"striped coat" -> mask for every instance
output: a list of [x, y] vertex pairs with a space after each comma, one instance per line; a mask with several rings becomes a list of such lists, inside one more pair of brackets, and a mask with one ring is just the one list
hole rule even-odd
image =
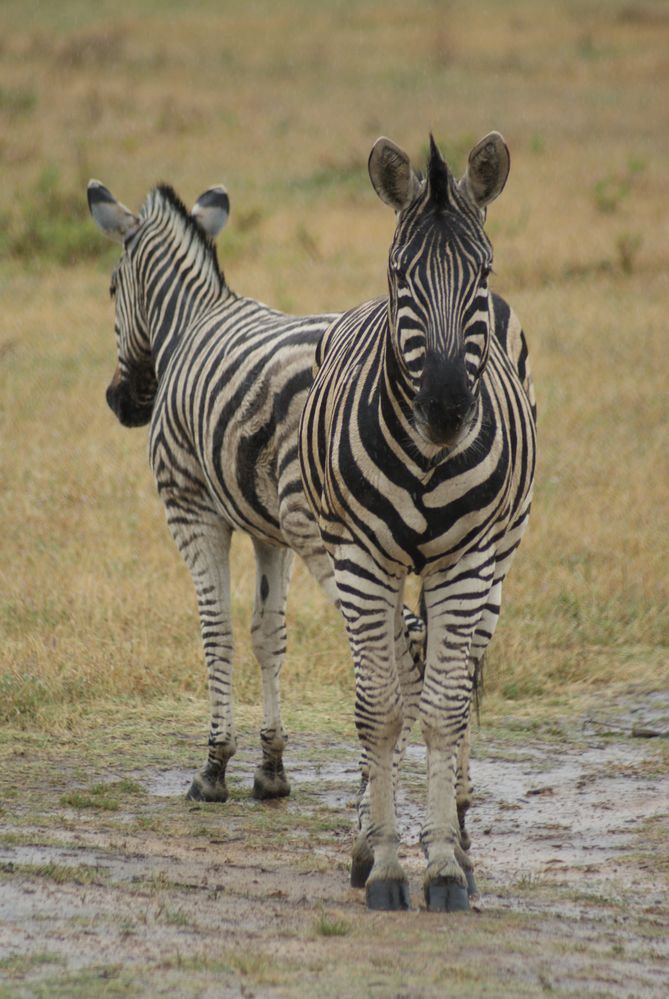
[[254, 794], [262, 799], [289, 793], [282, 758], [285, 740], [279, 705], [279, 675], [286, 647], [285, 606], [294, 550], [300, 555], [331, 601], [337, 600], [331, 565], [302, 491], [297, 452], [297, 424], [311, 380], [315, 348], [332, 315], [291, 317], [231, 291], [220, 271], [212, 239], [226, 222], [230, 203], [222, 187], [204, 192], [190, 214], [170, 187], [162, 184], [150, 192], [138, 216], [124, 206], [98, 181], [90, 181], [88, 195], [92, 216], [105, 233], [123, 244], [122, 257], [112, 276], [118, 364], [106, 396], [110, 406], [124, 426], [150, 425], [150, 461], [172, 536], [190, 571], [195, 585], [208, 674], [211, 717], [208, 760], [202, 772], [195, 776], [188, 795], [196, 799], [223, 801], [227, 798], [226, 766], [236, 747], [231, 695], [233, 650], [230, 603], [229, 555], [232, 532], [239, 529], [252, 537], [256, 561], [256, 588], [252, 624], [253, 649], [262, 669], [264, 714], [261, 736], [263, 759], [255, 775]]
[[[229, 198], [221, 186], [205, 191], [189, 213], [171, 188], [162, 184], [150, 192], [138, 216], [124, 206], [99, 181], [90, 181], [88, 195], [92, 216], [106, 235], [122, 244], [124, 250], [112, 277], [118, 362], [106, 401], [124, 426], [150, 425], [150, 461], [172, 536], [190, 571], [196, 589], [208, 677], [211, 716], [208, 760], [188, 790], [190, 798], [223, 801], [227, 798], [226, 766], [236, 747], [231, 693], [233, 650], [230, 604], [229, 556], [232, 533], [237, 529], [252, 537], [256, 564], [256, 583], [252, 625], [252, 645], [263, 676], [262, 761], [255, 774], [254, 795], [265, 799], [290, 793], [282, 762], [285, 739], [279, 704], [279, 676], [286, 648], [285, 610], [293, 553], [297, 551], [331, 602], [338, 602], [332, 567], [302, 489], [297, 450], [297, 424], [312, 378], [316, 346], [333, 315], [289, 316], [231, 291], [220, 271], [213, 240], [228, 219]], [[406, 620], [417, 671], [423, 636], [421, 622], [407, 611]]]
[[[483, 229], [485, 207], [503, 188], [510, 161], [502, 138], [495, 132], [472, 149], [466, 175], [457, 183], [433, 142], [426, 181], [412, 171], [407, 155], [388, 140], [379, 140], [370, 156], [370, 176], [379, 195], [399, 213], [389, 260], [389, 298], [368, 302], [336, 319], [318, 346], [317, 374], [300, 423], [300, 455], [306, 492], [333, 563], [356, 672], [356, 724], [369, 764], [369, 787], [360, 809], [361, 830], [353, 854], [352, 884], [366, 884], [368, 905], [374, 908], [405, 908], [409, 902], [407, 879], [397, 857], [393, 757], [418, 715], [428, 753], [427, 817], [421, 836], [428, 860], [424, 883], [426, 902], [430, 909], [466, 908], [475, 888], [463, 818], [469, 802], [468, 728], [474, 678], [499, 616], [502, 584], [528, 521], [535, 463], [535, 407], [524, 336], [507, 305], [487, 289], [493, 251]], [[404, 583], [409, 572], [421, 576], [427, 620], [427, 650], [424, 681], [418, 686], [407, 677], [408, 650], [396, 636]]]

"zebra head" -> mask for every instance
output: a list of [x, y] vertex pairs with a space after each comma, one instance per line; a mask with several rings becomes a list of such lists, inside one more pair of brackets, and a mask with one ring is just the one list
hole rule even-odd
[[414, 424], [421, 439], [430, 445], [455, 447], [466, 434], [477, 412], [480, 384], [487, 360], [491, 323], [487, 281], [492, 265], [492, 247], [483, 229], [486, 206], [501, 193], [508, 175], [510, 162], [507, 146], [499, 133], [493, 131], [472, 148], [464, 176], [456, 181], [431, 136], [427, 176], [425, 180], [413, 171], [407, 154], [387, 138], [378, 139], [369, 157], [370, 180], [381, 199], [394, 208], [399, 215], [389, 257], [389, 315], [393, 353], [409, 387]]
[[[105, 235], [123, 246], [123, 255], [112, 273], [110, 293], [115, 303], [115, 331], [117, 351], [117, 367], [106, 392], [107, 403], [121, 423], [128, 427], [144, 426], [150, 421], [158, 387], [153, 342], [140, 275], [142, 270], [141, 253], [141, 232], [146, 222], [145, 209], [138, 216], [116, 199], [108, 189], [97, 180], [90, 180], [87, 191], [89, 209], [94, 220]], [[229, 214], [229, 201], [227, 193], [221, 185], [209, 189], [198, 198], [190, 214], [209, 239], [213, 240], [224, 226]]]

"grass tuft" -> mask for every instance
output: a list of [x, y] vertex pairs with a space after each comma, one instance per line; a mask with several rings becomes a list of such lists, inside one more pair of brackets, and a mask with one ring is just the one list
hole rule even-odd
[[346, 936], [351, 932], [352, 928], [351, 924], [347, 921], [322, 910], [315, 924], [315, 931], [318, 936], [333, 937]]

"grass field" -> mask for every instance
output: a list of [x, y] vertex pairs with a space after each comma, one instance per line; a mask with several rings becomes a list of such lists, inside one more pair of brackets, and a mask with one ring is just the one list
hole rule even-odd
[[[0, 276], [2, 291], [2, 717], [8, 723], [58, 723], [102, 698], [205, 695], [192, 587], [165, 528], [145, 457], [146, 431], [121, 429], [103, 402], [114, 365], [113, 311], [106, 292], [117, 248], [102, 239], [87, 215], [84, 192], [88, 176], [97, 176], [136, 209], [152, 184], [166, 178], [189, 203], [206, 187], [223, 179], [231, 192], [232, 218], [218, 248], [231, 287], [293, 312], [342, 308], [382, 292], [393, 215], [379, 204], [366, 177], [367, 152], [379, 132], [390, 133], [419, 163], [431, 128], [458, 170], [471, 143], [493, 126], [504, 133], [512, 152], [511, 180], [488, 220], [496, 252], [496, 288], [515, 305], [529, 337], [540, 410], [540, 463], [533, 523], [506, 589], [504, 614], [490, 658], [489, 703], [543, 704], [584, 688], [667, 683], [667, 456], [669, 413], [666, 388], [667, 228], [667, 102], [669, 10], [666, 4], [556, 4], [490, 3], [468, 12], [458, 3], [253, 3], [194, 3], [184, 12], [177, 4], [8, 3], [2, 9]], [[348, 656], [339, 623], [298, 568], [291, 600], [290, 652], [283, 685], [287, 704], [351, 698]], [[255, 702], [259, 687], [246, 633], [252, 578], [249, 544], [241, 537], [236, 544], [235, 618], [238, 628], [237, 697]]]
[[[233, 214], [219, 241], [219, 257], [231, 287], [293, 313], [346, 308], [383, 292], [393, 217], [373, 193], [366, 174], [367, 155], [378, 134], [390, 135], [420, 164], [432, 129], [454, 169], [462, 169], [470, 145], [493, 127], [504, 133], [513, 157], [509, 182], [486, 225], [495, 246], [495, 288], [513, 304], [527, 332], [538, 396], [540, 461], [531, 527], [506, 586], [504, 613], [489, 656], [483, 724], [504, 718], [565, 717], [586, 703], [669, 687], [669, 600], [667, 322], [669, 294], [669, 4], [661, 0], [589, 0], [460, 2], [195, 0], [187, 5], [155, 0], [5, 0], [0, 8], [0, 421], [0, 719], [6, 744], [31, 746], [32, 736], [82, 740], [128, 713], [207, 735], [206, 685], [192, 585], [169, 537], [146, 460], [146, 430], [124, 430], [103, 400], [116, 362], [108, 278], [118, 255], [88, 217], [84, 186], [95, 176], [136, 211], [153, 183], [168, 180], [189, 205], [209, 185], [223, 181], [230, 192]], [[289, 650], [282, 682], [290, 728], [352, 736], [352, 684], [343, 628], [298, 565], [290, 598]], [[260, 686], [248, 636], [254, 564], [247, 538], [234, 544], [235, 690], [243, 724], [255, 725]]]

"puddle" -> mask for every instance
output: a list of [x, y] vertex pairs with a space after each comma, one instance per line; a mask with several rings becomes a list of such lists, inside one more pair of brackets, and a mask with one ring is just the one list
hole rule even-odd
[[[501, 871], [505, 880], [538, 875], [558, 879], [569, 870], [586, 874], [615, 863], [621, 852], [632, 848], [640, 822], [669, 810], [669, 777], [650, 780], [634, 774], [634, 768], [653, 751], [649, 740], [590, 739], [580, 746], [529, 744], [518, 749], [515, 761], [506, 745], [485, 744], [486, 755], [472, 759], [472, 777], [476, 793], [467, 819], [476, 861], [488, 875]], [[296, 740], [285, 760], [294, 795], [281, 805], [295, 813], [325, 808], [350, 817], [353, 830], [359, 780], [356, 747], [336, 747], [344, 759], [310, 764], [303, 762], [310, 749]], [[417, 846], [424, 815], [425, 747], [417, 743], [408, 746], [397, 801], [398, 830], [404, 845]], [[194, 773], [187, 768], [135, 773], [149, 795], [164, 798], [184, 796]], [[250, 791], [258, 753], [247, 746], [232, 761], [228, 777], [231, 788]], [[667, 709], [668, 698], [657, 698], [657, 717]], [[648, 705], [637, 709], [649, 718]]]
[[[333, 906], [349, 919], [365, 918], [364, 896], [349, 887], [347, 873], [356, 820], [355, 807], [359, 782], [357, 745], [292, 738], [285, 760], [294, 795], [268, 806], [249, 797], [260, 750], [250, 739], [230, 763], [229, 782], [236, 801], [233, 815], [223, 804], [195, 817], [184, 797], [194, 772], [186, 767], [124, 771], [146, 790], [112, 813], [90, 811], [58, 810], [44, 826], [15, 827], [5, 813], [0, 832], [10, 834], [0, 845], [0, 926], [13, 953], [28, 953], [38, 944], [66, 957], [70, 967], [134, 960], [143, 968], [147, 949], [159, 963], [203, 940], [213, 953], [221, 935], [251, 952], [259, 940], [273, 940], [278, 925], [293, 927], [281, 944], [304, 948], [319, 914]], [[538, 961], [557, 934], [569, 934], [575, 960], [591, 942], [602, 955], [622, 939], [630, 952], [620, 990], [606, 994], [665, 996], [661, 986], [655, 987], [655, 956], [640, 965], [637, 955], [651, 946], [634, 927], [639, 919], [653, 931], [669, 898], [667, 878], [640, 856], [639, 822], [669, 813], [669, 776], [645, 776], [643, 767], [659, 747], [655, 740], [589, 736], [561, 743], [544, 743], [531, 734], [525, 741], [479, 740], [472, 762], [474, 802], [468, 817], [474, 863], [487, 910], [498, 914], [494, 932], [517, 934], [515, 922], [506, 927], [500, 913], [529, 916]], [[402, 861], [408, 874], [414, 903], [420, 899], [424, 862], [418, 840], [425, 808], [425, 748], [417, 743], [408, 747], [397, 799]], [[627, 713], [648, 723], [650, 714], [647, 703]], [[669, 700], [653, 701], [654, 719], [661, 719]], [[667, 952], [666, 940], [653, 940], [653, 955]], [[282, 818], [279, 834], [272, 827], [272, 808]], [[326, 821], [308, 824], [307, 816]]]
[[[638, 873], [633, 865], [624, 866], [623, 855], [638, 848], [639, 822], [669, 813], [669, 776], [648, 778], [636, 772], [655, 750], [656, 742], [640, 739], [588, 738], [580, 743], [545, 744], [530, 736], [525, 745], [488, 741], [475, 747], [472, 769], [474, 801], [467, 820], [472, 842], [472, 855], [479, 875], [502, 896], [509, 885], [540, 879], [548, 883], [580, 885], [585, 889], [615, 876], [621, 886], [629, 886]], [[356, 824], [355, 811], [359, 781], [357, 746], [332, 743], [332, 758], [308, 763], [314, 744], [296, 736], [285, 758], [293, 795], [273, 805], [293, 815], [299, 831], [300, 815], [327, 812], [350, 824], [351, 840], [339, 839], [337, 848], [346, 858]], [[130, 850], [97, 849], [99, 838], [83, 849], [72, 848], [68, 847], [0, 846], [0, 862], [7, 864], [86, 866], [100, 871], [101, 877], [123, 882], [176, 871], [174, 858], [164, 857], [169, 841], [147, 854]], [[403, 861], [411, 875], [422, 870], [424, 863], [419, 844], [425, 801], [425, 746], [415, 743], [408, 746], [396, 802]], [[189, 767], [132, 772], [151, 800], [183, 800], [194, 773]], [[229, 782], [238, 802], [247, 802], [250, 808], [267, 809], [267, 804], [256, 802], [249, 796], [260, 750], [251, 743], [242, 747], [230, 765]], [[207, 851], [209, 864], [225, 863], [226, 840], [213, 840], [212, 844], [188, 843], [183, 850]], [[117, 828], [136, 819], [136, 808], [113, 813]], [[667, 696], [653, 700], [654, 717], [661, 718], [669, 703]], [[646, 719], [651, 715], [647, 704], [629, 711]], [[225, 821], [225, 805], [219, 815]]]
[[179, 768], [156, 771], [148, 775], [140, 770], [132, 775], [143, 787], [146, 792], [150, 795], [162, 798], [185, 796], [190, 786], [194, 773], [192, 769]]

